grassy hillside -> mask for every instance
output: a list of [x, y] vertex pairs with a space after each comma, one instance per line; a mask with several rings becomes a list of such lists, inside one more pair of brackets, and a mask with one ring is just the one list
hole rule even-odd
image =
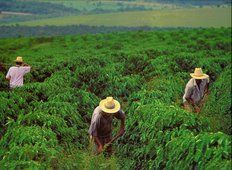
[[[168, 26], [173, 27], [178, 26], [201, 27], [213, 27], [228, 26], [232, 25], [230, 21], [231, 5], [228, 0], [198, 1], [187, 1], [183, 0], [169, 1], [161, 1], [157, 0], [151, 1], [95, 1], [86, 1], [80, 0], [74, 1], [70, 0], [66, 1], [32, 0], [25, 1], [17, 0], [0, 0], [0, 11], [13, 12], [14, 13], [0, 13], [0, 20], [1, 24], [14, 24], [19, 22], [28, 21], [21, 24], [26, 25], [66, 25], [81, 24], [99, 26], [99, 25], [114, 26]], [[31, 15], [21, 15], [14, 12], [30, 14]], [[97, 14], [103, 14], [101, 15], [95, 15]]]
[[[41, 1], [35, 0], [29, 0], [25, 1], [17, 0], [0, 0], [0, 11], [4, 11], [0, 15], [1, 15], [0, 22], [3, 23], [8, 23], [24, 21], [32, 21], [40, 19], [58, 17], [64, 16], [68, 16], [72, 15], [73, 16], [91, 14], [110, 13], [114, 12], [131, 11], [135, 11], [154, 10], [167, 8], [172, 9], [177, 7], [174, 5], [165, 4], [149, 2], [149, 3], [145, 2], [141, 2], [117, 1], [85, 1], [81, 0], [71, 1], [61, 1], [39, 0]], [[29, 16], [21, 15], [18, 13], [26, 13], [31, 15]], [[4, 12], [12, 12], [6, 14]]]
[[[0, 147], [0, 165], [1, 169], [90, 169], [207, 169], [231, 169], [231, 122], [228, 118], [231, 114], [231, 90], [231, 62], [231, 28], [211, 29], [198, 29], [142, 32], [142, 31], [93, 35], [33, 38], [1, 39], [0, 74], [0, 128], [1, 132]], [[121, 104], [127, 116], [126, 125], [126, 132], [123, 137], [114, 143], [115, 153], [110, 159], [106, 159], [102, 156], [92, 156], [89, 151], [88, 128], [93, 110], [99, 103], [100, 99], [110, 95], [114, 96]], [[195, 67], [202, 67], [204, 72], [210, 75], [210, 94], [205, 106], [199, 114], [187, 112], [181, 108], [182, 97], [185, 85], [190, 78], [189, 73], [193, 72]], [[25, 78], [25, 86], [9, 91], [5, 78], [6, 72], [17, 55], [23, 56], [25, 61], [32, 66], [32, 70]], [[119, 125], [115, 123], [114, 134]]]
[[88, 15], [63, 17], [47, 19], [25, 22], [19, 22], [18, 25], [33, 26], [56, 25], [56, 26], [73, 25], [81, 24], [83, 25], [98, 26], [102, 25], [107, 26], [144, 26], [167, 27], [226, 27], [231, 27], [231, 7], [220, 8], [216, 8], [206, 7], [204, 8], [190, 8], [171, 10], [146, 11], [134, 12], [112, 13], [108, 14]]

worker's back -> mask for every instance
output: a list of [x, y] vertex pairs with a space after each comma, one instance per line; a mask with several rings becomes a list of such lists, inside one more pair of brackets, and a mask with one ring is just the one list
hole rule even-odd
[[6, 78], [10, 78], [10, 88], [14, 88], [16, 87], [23, 86], [23, 77], [25, 74], [30, 72], [30, 68], [32, 67], [29, 66], [12, 66], [9, 70], [6, 76]]

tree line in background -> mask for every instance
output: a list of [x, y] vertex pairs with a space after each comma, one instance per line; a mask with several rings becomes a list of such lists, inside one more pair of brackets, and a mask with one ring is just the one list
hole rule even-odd
[[81, 25], [61, 26], [29, 26], [31, 27], [25, 26], [16, 25], [14, 26], [0, 26], [0, 38], [21, 37], [39, 37], [44, 36], [42, 37], [51, 36], [67, 35], [82, 34], [89, 34], [105, 33], [123, 31], [129, 31], [142, 30], [146, 31], [151, 30], [164, 30], [179, 29], [177, 28], [168, 28], [160, 27], [162, 28], [146, 27], [147, 26], [141, 27], [133, 27], [115, 26], [111, 27], [105, 26], [93, 26]]
[[0, 11], [18, 12], [35, 14], [46, 15], [55, 15], [74, 14], [80, 11], [79, 10], [72, 8], [65, 7], [64, 5], [60, 4], [55, 4], [47, 2], [26, 1], [8, 0], [1, 0], [0, 3]]

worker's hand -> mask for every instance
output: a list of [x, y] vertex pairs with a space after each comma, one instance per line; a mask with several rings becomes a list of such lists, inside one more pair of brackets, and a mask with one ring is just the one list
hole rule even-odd
[[187, 101], [186, 100], [183, 104], [182, 102], [182, 106], [185, 108], [188, 108], [189, 105]]
[[120, 136], [121, 136], [125, 133], [125, 129], [120, 129], [119, 133], [117, 134]]
[[198, 113], [202, 110], [198, 107], [196, 106], [195, 106], [195, 112]]
[[190, 103], [193, 107], [195, 104], [195, 102], [191, 99], [190, 98]]
[[206, 90], [205, 93], [205, 95], [209, 95], [210, 94], [209, 90]]
[[184, 102], [187, 104], [186, 102], [190, 103], [188, 104], [194, 105], [194, 101], [190, 98], [186, 98], [186, 100], [188, 101]]
[[103, 150], [103, 146], [101, 145], [100, 145], [97, 150], [97, 153], [100, 154]]

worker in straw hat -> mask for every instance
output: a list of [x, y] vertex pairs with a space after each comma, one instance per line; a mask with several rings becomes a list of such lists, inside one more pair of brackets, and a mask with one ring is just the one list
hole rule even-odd
[[208, 95], [209, 80], [209, 76], [206, 74], [204, 74], [201, 68], [195, 68], [195, 72], [190, 74], [192, 78], [189, 80], [185, 88], [185, 93], [183, 97], [183, 104], [185, 109], [188, 110], [192, 110], [191, 107], [191, 106], [193, 107], [195, 112], [200, 112], [200, 108], [201, 102], [203, 98], [207, 93]]
[[[108, 156], [112, 154], [112, 148], [111, 144], [117, 139], [124, 134], [125, 130], [125, 113], [121, 110], [120, 103], [112, 97], [108, 97], [105, 99], [100, 101], [100, 105], [96, 107], [93, 113], [91, 123], [89, 130], [89, 134], [93, 144], [95, 148], [94, 147], [94, 152], [98, 154], [102, 152], [106, 149]], [[117, 118], [117, 119], [121, 120], [121, 122], [120, 129], [116, 135], [112, 139], [112, 124], [113, 118]]]
[[23, 77], [25, 74], [30, 72], [31, 66], [30, 66], [27, 64], [23, 62], [23, 58], [19, 56], [18, 56], [15, 61], [16, 65], [11, 67], [10, 68], [8, 71], [7, 76], [6, 74], [6, 78], [10, 83], [10, 88], [13, 89], [13, 88], [23, 86]]

